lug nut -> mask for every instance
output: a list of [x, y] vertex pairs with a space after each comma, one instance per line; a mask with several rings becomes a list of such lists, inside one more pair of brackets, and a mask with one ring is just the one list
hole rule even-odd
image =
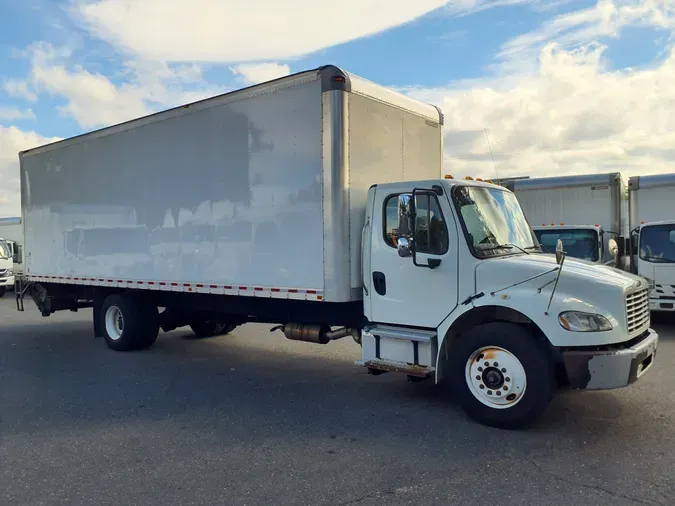
[[479, 387], [480, 389], [484, 389], [485, 388], [483, 384], [480, 384]]
[[479, 375], [477, 375], [476, 378], [476, 380], [480, 381], [481, 380], [481, 376]]
[[510, 377], [506, 377], [505, 380], [506, 382], [510, 382], [511, 381]]
[[492, 391], [490, 390], [488, 390], [487, 393], [488, 395], [492, 395]]
[[480, 372], [484, 371], [483, 370], [483, 367], [480, 367], [480, 366], [476, 369]]
[[501, 368], [501, 371], [502, 373], [506, 373], [506, 368]]
[[498, 367], [498, 363], [496, 362], [494, 362], [493, 365], [494, 367]]

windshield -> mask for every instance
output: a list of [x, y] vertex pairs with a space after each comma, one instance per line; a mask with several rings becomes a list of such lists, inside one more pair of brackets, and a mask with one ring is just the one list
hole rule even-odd
[[4, 240], [0, 240], [0, 259], [9, 259], [11, 258], [11, 254], [10, 249], [6, 242]]
[[640, 246], [639, 253], [640, 259], [650, 262], [659, 263], [675, 263], [675, 224], [669, 225], [656, 225], [643, 227], [640, 233]]
[[510, 192], [496, 188], [461, 186], [456, 186], [452, 193], [453, 202], [461, 219], [470, 246], [476, 256], [483, 257], [520, 253], [524, 250], [528, 253], [539, 249], [533, 234], [515, 195]]
[[598, 235], [594, 230], [582, 229], [569, 229], [565, 230], [535, 230], [534, 232], [543, 250], [548, 253], [555, 253], [558, 238], [562, 240], [565, 253], [569, 256], [593, 262], [599, 261], [599, 248]]

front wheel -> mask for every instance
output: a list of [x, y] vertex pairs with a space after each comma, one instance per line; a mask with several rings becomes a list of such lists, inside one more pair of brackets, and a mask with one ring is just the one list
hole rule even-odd
[[501, 322], [495, 322], [476, 326], [457, 338], [451, 348], [447, 378], [464, 411], [472, 418], [488, 426], [506, 429], [520, 429], [530, 427], [542, 415], [553, 396], [555, 389], [554, 367], [548, 350], [525, 329], [519, 325]]
[[0, 298], [4, 296], [6, 292], [6, 288], [4, 287], [0, 287]]

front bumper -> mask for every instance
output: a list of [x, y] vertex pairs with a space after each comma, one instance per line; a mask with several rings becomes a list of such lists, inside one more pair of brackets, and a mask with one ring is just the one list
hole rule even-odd
[[671, 312], [675, 311], [675, 300], [671, 299], [662, 299], [650, 298], [649, 302], [651, 311], [666, 311]]
[[635, 382], [653, 366], [658, 343], [658, 334], [650, 328], [641, 336], [633, 340], [626, 345], [606, 346], [599, 349], [569, 349], [562, 351], [563, 360], [570, 386], [577, 389], [596, 389], [594, 390], [621, 388]]
[[0, 287], [13, 288], [15, 283], [15, 277], [13, 276], [12, 276], [4, 278], [0, 278]]

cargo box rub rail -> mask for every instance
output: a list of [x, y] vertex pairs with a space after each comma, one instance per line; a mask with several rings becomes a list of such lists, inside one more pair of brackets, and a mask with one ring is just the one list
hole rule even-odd
[[303, 288], [255, 286], [247, 286], [227, 284], [219, 284], [173, 281], [115, 279], [96, 277], [78, 276], [30, 275], [24, 279], [28, 282], [41, 282], [119, 288], [141, 288], [150, 290], [229, 295], [240, 296], [261, 297], [306, 300], [323, 301], [323, 290]]
[[506, 188], [472, 178], [442, 179], [443, 131], [440, 110], [330, 66], [210, 100], [20, 154], [22, 217], [25, 228], [25, 282], [19, 285], [43, 315], [91, 307], [93, 334], [117, 352], [149, 349], [163, 331], [189, 326], [197, 337], [223, 335], [246, 323], [267, 323], [289, 339], [321, 345], [350, 337], [361, 346], [358, 363], [372, 374], [392, 372], [430, 380], [453, 392], [452, 398], [475, 420], [501, 428], [524, 428], [538, 420], [558, 387], [615, 388], [630, 384], [651, 368], [659, 337], [642, 318], [628, 326], [627, 301], [646, 287], [639, 277], [569, 258], [562, 244], [555, 255], [543, 254], [514, 194]]

